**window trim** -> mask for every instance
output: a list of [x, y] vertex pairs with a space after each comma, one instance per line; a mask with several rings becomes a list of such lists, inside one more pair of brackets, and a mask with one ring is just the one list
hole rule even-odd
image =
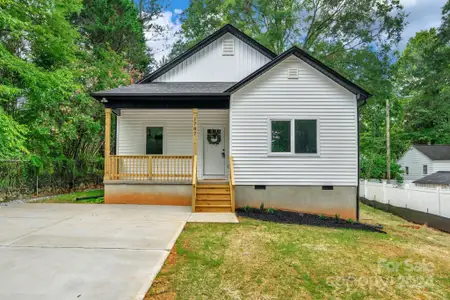
[[428, 165], [426, 164], [424, 164], [422, 168], [422, 171], [423, 175], [428, 175]]
[[[268, 128], [267, 137], [267, 156], [287, 156], [310, 157], [320, 157], [320, 117], [312, 117], [298, 116], [296, 117], [267, 117], [267, 130]], [[316, 120], [316, 139], [317, 153], [295, 153], [295, 120]], [[291, 152], [272, 152], [272, 121], [290, 121], [290, 134], [291, 132], [290, 140], [291, 148], [290, 146]]]
[[[167, 141], [166, 127], [165, 124], [144, 124], [143, 133], [143, 155], [155, 156], [158, 155], [167, 155], [167, 149], [166, 145]], [[161, 127], [163, 132], [163, 141], [162, 146], [163, 144], [163, 149], [162, 154], [146, 154], [146, 150], [147, 144], [146, 145], [147, 139], [146, 141], [147, 133], [147, 128], [149, 128], [150, 127]]]

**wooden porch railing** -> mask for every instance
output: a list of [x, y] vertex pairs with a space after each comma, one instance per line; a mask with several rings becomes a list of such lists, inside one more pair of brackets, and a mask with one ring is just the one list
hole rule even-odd
[[229, 184], [230, 192], [231, 208], [232, 212], [235, 212], [235, 189], [234, 170], [233, 159], [231, 155], [229, 158]]
[[193, 176], [193, 156], [179, 156], [157, 155], [143, 155], [139, 156], [123, 155], [110, 155], [105, 168], [105, 179], [112, 180], [148, 181], [169, 182], [182, 182], [191, 183]]
[[197, 180], [197, 155], [194, 155], [193, 160], [192, 167], [193, 171], [192, 174], [192, 212], [195, 212], [196, 198]]

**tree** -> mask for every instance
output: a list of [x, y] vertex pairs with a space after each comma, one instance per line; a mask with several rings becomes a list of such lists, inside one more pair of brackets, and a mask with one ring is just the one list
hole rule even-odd
[[416, 36], [410, 39], [400, 59], [397, 63], [397, 78], [402, 96], [409, 96], [404, 108], [405, 112], [404, 126], [409, 138], [412, 143], [427, 144], [425, 143], [438, 144], [450, 143], [450, 91], [448, 87], [448, 82], [450, 82], [450, 46], [444, 40], [440, 38], [440, 33], [434, 28], [427, 31], [422, 31], [416, 34]]
[[83, 8], [80, 14], [75, 14], [73, 18], [73, 23], [80, 28], [80, 32], [87, 42], [82, 44], [95, 52], [110, 49], [124, 58], [142, 72], [148, 69], [151, 59], [151, 53], [147, 48], [145, 41], [144, 30], [144, 21], [140, 19], [138, 10], [132, 0], [83, 0]]
[[[405, 14], [402, 6], [398, 0], [384, 0], [380, 1], [364, 0], [351, 0], [347, 1], [327, 0], [231, 0], [224, 1], [215, 0], [193, 0], [182, 16], [182, 32], [188, 46], [202, 39], [227, 23], [231, 23], [274, 51], [280, 53], [293, 44], [298, 44], [304, 49], [314, 53], [320, 53], [324, 50], [328, 51], [327, 55], [352, 49], [372, 47], [380, 49], [385, 46], [397, 43], [401, 37], [401, 33], [405, 25]], [[323, 42], [334, 47], [322, 48]]]

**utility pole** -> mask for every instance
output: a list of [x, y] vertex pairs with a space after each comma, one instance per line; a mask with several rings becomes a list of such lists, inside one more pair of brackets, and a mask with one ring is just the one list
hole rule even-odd
[[386, 102], [386, 166], [387, 170], [386, 175], [386, 179], [389, 181], [391, 179], [390, 160], [390, 113], [390, 106], [389, 99], [387, 99]]

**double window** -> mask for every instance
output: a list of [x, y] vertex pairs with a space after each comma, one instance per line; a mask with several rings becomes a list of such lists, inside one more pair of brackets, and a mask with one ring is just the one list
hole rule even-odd
[[146, 154], [153, 154], [157, 155], [159, 154], [163, 154], [164, 147], [163, 146], [163, 127], [147, 127], [146, 130]]
[[315, 119], [272, 119], [270, 122], [270, 142], [269, 149], [270, 153], [313, 154], [318, 154], [318, 121]]

